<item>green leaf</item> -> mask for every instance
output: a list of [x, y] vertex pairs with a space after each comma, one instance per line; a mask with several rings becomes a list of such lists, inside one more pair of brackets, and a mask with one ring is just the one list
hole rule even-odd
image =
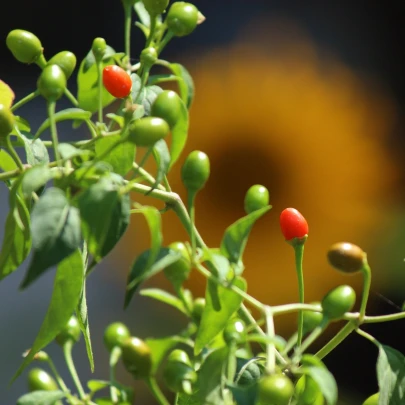
[[70, 206], [68, 201], [63, 191], [57, 188], [51, 188], [46, 191], [33, 208], [31, 218], [31, 227], [33, 251], [33, 257], [25, 278], [21, 284], [21, 288], [25, 288], [50, 267], [56, 264], [74, 252], [80, 245], [81, 241], [79, 212], [77, 208]]
[[[91, 118], [91, 112], [78, 108], [70, 108], [57, 112], [54, 116], [55, 122], [59, 122], [67, 120], [87, 120]], [[39, 137], [44, 131], [50, 127], [50, 121], [48, 117], [41, 125], [38, 129], [36, 133], [34, 138]]]
[[228, 257], [231, 263], [238, 264], [239, 266], [239, 272], [235, 272], [239, 274], [243, 271], [243, 267], [240, 263], [241, 258], [247, 242], [249, 234], [255, 222], [272, 208], [268, 206], [251, 213], [244, 217], [238, 220], [227, 228], [223, 237], [220, 248], [221, 253]]
[[172, 136], [170, 152], [171, 156], [170, 165], [171, 168], [173, 166], [180, 156], [186, 144], [189, 126], [189, 116], [187, 108], [182, 100], [180, 104], [181, 106], [180, 116], [172, 130]]
[[70, 144], [66, 143], [60, 143], [58, 147], [59, 152], [62, 158], [62, 159], [69, 160], [79, 156], [82, 157], [87, 158], [93, 153], [89, 150], [85, 150], [79, 149]]
[[[89, 111], [93, 113], [98, 110], [98, 90], [97, 81], [98, 75], [97, 68], [92, 51], [90, 51], [86, 58], [82, 61], [77, 78], [78, 89], [78, 93], [77, 97], [79, 102], [79, 106], [81, 109]], [[112, 103], [115, 99], [102, 85], [102, 105], [104, 107]], [[102, 61], [102, 68], [112, 63], [111, 58], [108, 58]]]
[[20, 367], [11, 381], [15, 380], [32, 360], [35, 354], [51, 342], [66, 325], [77, 305], [81, 293], [84, 277], [84, 271], [82, 257], [79, 249], [66, 258], [59, 264], [57, 268], [51, 300], [44, 320], [35, 341]]
[[[20, 132], [23, 131], [30, 133], [31, 132], [31, 128], [29, 122], [25, 119], [19, 116], [15, 116], [15, 124], [16, 124], [18, 129]], [[12, 134], [17, 135], [19, 135], [15, 129], [12, 132]]]
[[[79, 300], [78, 306], [76, 310], [76, 313], [78, 321], [84, 337], [86, 348], [87, 355], [89, 360], [91, 371], [94, 372], [94, 360], [91, 342], [90, 331], [88, 316], [88, 312], [86, 294], [86, 278], [84, 273], [82, 291]], [[84, 271], [87, 270], [83, 262], [83, 264]]]
[[181, 97], [185, 104], [188, 109], [190, 109], [194, 96], [194, 83], [191, 75], [183, 65], [176, 63], [170, 63], [169, 68], [179, 79], [179, 88]]
[[15, 95], [12, 89], [4, 81], [0, 80], [0, 104], [4, 105], [6, 108], [10, 108], [15, 98]]
[[150, 192], [158, 186], [162, 181], [164, 177], [168, 172], [170, 164], [170, 154], [166, 143], [163, 138], [155, 143], [153, 150], [153, 154], [156, 161], [158, 165], [158, 170], [155, 178], [156, 180], [150, 191]]
[[134, 5], [134, 9], [140, 21], [144, 26], [149, 27], [150, 27], [150, 18], [149, 14], [145, 8], [145, 7], [142, 1], [136, 1]]
[[131, 96], [134, 103], [143, 105], [145, 113], [145, 115], [149, 116], [151, 112], [151, 107], [156, 98], [163, 90], [161, 87], [153, 85], [154, 86], [146, 86], [142, 87], [141, 78], [136, 74], [131, 74], [132, 84]]
[[177, 405], [201, 405], [201, 404], [198, 390], [191, 395], [183, 394], [184, 393], [179, 393]]
[[173, 307], [177, 309], [181, 312], [187, 315], [187, 312], [181, 300], [177, 297], [163, 290], [156, 288], [151, 288], [149, 289], [144, 289], [140, 291], [140, 295], [148, 297], [164, 303]]
[[19, 136], [23, 140], [27, 159], [27, 163], [33, 166], [39, 164], [49, 164], [49, 157], [47, 149], [43, 143], [40, 139], [33, 139], [32, 135], [26, 133]]
[[146, 338], [145, 342], [151, 350], [152, 358], [152, 374], [155, 374], [159, 366], [163, 360], [166, 354], [172, 349], [179, 343], [183, 341], [183, 339], [177, 336], [168, 336], [170, 337], [159, 338], [153, 339], [155, 338]]
[[1, 149], [0, 150], [0, 169], [4, 171], [5, 172], [14, 170], [18, 168], [18, 167], [13, 159], [5, 150]]
[[[96, 62], [94, 54], [91, 49], [84, 59], [84, 69], [86, 73]], [[117, 54], [113, 48], [111, 46], [107, 45], [102, 60], [105, 61], [111, 62], [111, 59]]]
[[133, 264], [130, 272], [128, 276], [126, 293], [124, 303], [124, 309], [128, 306], [134, 294], [141, 284], [141, 283], [160, 272], [166, 267], [176, 261], [180, 258], [180, 253], [167, 248], [162, 248], [152, 263], [150, 259], [152, 251], [148, 250], [139, 255]]
[[[30, 218], [28, 209], [24, 200], [18, 194], [11, 198], [10, 199], [10, 209], [6, 221], [3, 242], [0, 254], [0, 280], [4, 278], [16, 270], [23, 262], [29, 254], [31, 247]], [[17, 211], [19, 218], [23, 225], [23, 229], [20, 227], [16, 219], [15, 211]]]
[[125, 123], [124, 121], [124, 117], [113, 113], [109, 113], [105, 115], [113, 121], [118, 124], [120, 128], [123, 128]]
[[236, 402], [237, 405], [254, 405], [256, 404], [257, 392], [257, 385], [254, 384], [249, 386], [244, 386], [228, 385], [228, 387], [232, 393], [233, 397]]
[[35, 391], [24, 395], [17, 400], [17, 405], [52, 405], [62, 398], [66, 397], [65, 393], [61, 391], [45, 391], [41, 390], [39, 391]]
[[205, 359], [199, 371], [198, 383], [200, 402], [201, 405], [219, 405], [224, 404], [224, 399], [222, 393], [222, 377], [224, 373], [223, 367], [224, 368], [228, 358], [229, 350], [228, 346], [211, 351]]
[[379, 354], [377, 362], [377, 376], [380, 394], [379, 397], [379, 404], [398, 405], [405, 403], [405, 359], [403, 354], [396, 350], [386, 345], [379, 345]]
[[[125, 142], [117, 145], [107, 156], [103, 158], [103, 161], [111, 165], [114, 172], [124, 177], [132, 168], [135, 157], [135, 144], [129, 142]], [[95, 143], [95, 147], [96, 157], [100, 156], [104, 153], [121, 139], [120, 135], [112, 135], [103, 137]]]
[[287, 342], [284, 338], [278, 335], [275, 335], [272, 339], [271, 337], [267, 335], [255, 334], [249, 334], [247, 337], [247, 341], [252, 342], [267, 344], [271, 343], [275, 345], [276, 349], [280, 350], [281, 352], [285, 347]]
[[24, 172], [21, 184], [21, 188], [23, 196], [27, 199], [31, 197], [33, 192], [37, 191], [44, 186], [47, 182], [53, 178], [53, 173], [49, 167], [45, 165], [38, 165], [31, 168]]
[[129, 194], [121, 195], [118, 184], [114, 177], [110, 176], [101, 178], [97, 183], [91, 186], [80, 195], [78, 199], [78, 203], [82, 224], [82, 229], [83, 235], [88, 244], [89, 252], [98, 260], [107, 255], [113, 248], [123, 235], [129, 224], [130, 208]]
[[333, 376], [326, 367], [322, 361], [313, 355], [306, 354], [301, 358], [302, 365], [301, 369], [303, 373], [310, 376], [315, 382], [318, 386], [328, 405], [333, 405], [337, 404], [338, 396], [338, 388], [335, 380]]
[[[221, 306], [219, 311], [215, 310], [207, 283], [206, 298], [206, 303], [198, 330], [195, 342], [194, 354], [198, 355], [204, 347], [210, 343], [218, 334], [222, 332], [231, 316], [238, 310], [243, 300], [243, 298], [229, 288], [218, 286], [218, 296]], [[236, 278], [232, 284], [245, 292], [247, 287], [245, 280], [241, 278]]]
[[89, 380], [87, 383], [87, 385], [92, 394], [103, 389], [110, 387], [111, 384], [110, 381], [98, 380]]

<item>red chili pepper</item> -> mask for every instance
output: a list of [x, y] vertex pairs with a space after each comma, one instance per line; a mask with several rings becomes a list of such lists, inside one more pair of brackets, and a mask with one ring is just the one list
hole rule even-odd
[[130, 94], [132, 86], [132, 81], [129, 75], [125, 70], [120, 67], [116, 65], [108, 65], [103, 70], [103, 83], [108, 92], [115, 97], [120, 98], [126, 97]]
[[281, 230], [286, 240], [289, 241], [295, 238], [302, 238], [308, 234], [308, 224], [306, 220], [299, 211], [294, 208], [285, 208], [281, 213], [280, 218], [280, 222]]

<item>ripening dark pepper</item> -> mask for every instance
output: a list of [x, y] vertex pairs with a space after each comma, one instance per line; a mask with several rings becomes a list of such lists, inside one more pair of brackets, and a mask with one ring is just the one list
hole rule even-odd
[[344, 273], [355, 273], [363, 269], [363, 267], [366, 261], [366, 253], [359, 247], [353, 244], [345, 242], [340, 242], [332, 245], [329, 249], [327, 255], [329, 263], [335, 268], [340, 271]]

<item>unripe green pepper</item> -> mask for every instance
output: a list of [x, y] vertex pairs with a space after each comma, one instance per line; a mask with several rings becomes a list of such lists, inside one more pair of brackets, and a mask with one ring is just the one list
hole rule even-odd
[[149, 377], [151, 373], [152, 367], [152, 362], [151, 351], [148, 345], [142, 340], [136, 337], [129, 337], [124, 340], [121, 347], [122, 351], [122, 358], [124, 365], [128, 372], [132, 374], [135, 379], [141, 379]]
[[269, 202], [269, 193], [266, 187], [259, 185], [252, 185], [248, 190], [245, 196], [244, 204], [245, 212], [248, 214], [262, 208], [268, 206]]
[[183, 183], [188, 190], [195, 193], [204, 187], [207, 180], [208, 180], [210, 172], [210, 164], [208, 156], [204, 152], [198, 151], [194, 151], [189, 154], [184, 163], [181, 170], [181, 175]]
[[62, 69], [58, 65], [52, 64], [54, 65], [47, 65], [43, 70], [39, 78], [37, 83], [38, 89], [41, 95], [46, 99], [53, 102], [58, 100], [63, 95], [66, 88], [66, 77]]
[[154, 16], [163, 13], [166, 9], [169, 3], [169, 0], [142, 0], [143, 4], [144, 4], [145, 8], [151, 16]]
[[170, 130], [169, 125], [163, 119], [156, 117], [144, 117], [133, 122], [129, 125], [128, 136], [128, 140], [138, 146], [143, 147], [152, 147], [158, 140], [165, 138], [169, 134]]
[[93, 54], [96, 60], [96, 61], [100, 61], [103, 59], [107, 46], [105, 39], [100, 37], [98, 37], [93, 40], [92, 49]]
[[[303, 329], [305, 333], [311, 332], [313, 330], [318, 326], [320, 325], [323, 319], [323, 315], [322, 312], [306, 311], [304, 309], [303, 314]], [[312, 302], [311, 305], [316, 305], [321, 311], [322, 307], [321, 304], [318, 302]]]
[[151, 110], [151, 115], [164, 119], [169, 125], [171, 129], [177, 124], [181, 115], [181, 99], [177, 93], [171, 90], [166, 90], [159, 94], [152, 105]]
[[345, 242], [341, 242], [333, 244], [329, 249], [327, 256], [329, 262], [333, 267], [342, 272], [347, 273], [354, 273], [362, 270], [366, 260], [366, 255], [364, 251], [359, 247], [353, 244]]
[[179, 349], [175, 349], [170, 354], [165, 365], [163, 372], [163, 377], [166, 384], [169, 389], [174, 392], [180, 392], [190, 394], [192, 393], [192, 384], [196, 382], [197, 378], [197, 375], [191, 364], [190, 360], [186, 352]]
[[379, 403], [379, 393], [376, 393], [372, 395], [365, 400], [362, 405], [378, 405]]
[[35, 369], [31, 369], [28, 375], [28, 387], [30, 392], [42, 390], [43, 391], [51, 391], [58, 390], [58, 387], [55, 381], [47, 372], [43, 370], [38, 368], [33, 368]]
[[5, 106], [2, 104], [0, 104], [0, 139], [7, 137], [12, 131], [14, 126], [15, 120], [15, 118], [10, 109]]
[[115, 346], [122, 347], [123, 342], [130, 337], [130, 333], [126, 325], [120, 322], [114, 322], [108, 326], [105, 330], [104, 335], [104, 343], [110, 353]]
[[192, 311], [192, 317], [196, 322], [200, 322], [203, 312], [205, 308], [206, 303], [205, 298], [201, 297], [199, 297], [194, 300]]
[[240, 344], [245, 343], [246, 339], [246, 329], [245, 325], [243, 321], [239, 319], [231, 319], [225, 327], [223, 334], [224, 341], [229, 345], [232, 343]]
[[181, 286], [188, 277], [191, 269], [191, 259], [188, 251], [186, 246], [181, 242], [175, 242], [167, 246], [171, 249], [181, 254], [181, 257], [176, 261], [168, 266], [164, 269], [164, 273], [167, 279], [176, 287]]
[[57, 65], [61, 68], [65, 75], [66, 79], [70, 79], [69, 78], [72, 74], [76, 66], [77, 61], [76, 57], [72, 52], [68, 51], [62, 51], [52, 57], [48, 62], [47, 65]]
[[288, 405], [292, 396], [294, 392], [294, 386], [291, 381], [288, 377], [282, 374], [273, 374], [264, 377], [259, 381], [258, 388], [258, 396], [259, 404], [267, 405]]
[[61, 332], [57, 335], [55, 339], [58, 344], [62, 346], [68, 341], [71, 341], [76, 342], [80, 339], [81, 331], [79, 323], [76, 317], [72, 316], [69, 320], [67, 324]]
[[354, 305], [356, 300], [356, 296], [355, 292], [352, 287], [346, 285], [342, 285], [333, 289], [326, 294], [322, 301], [323, 314], [330, 320], [336, 320], [341, 318], [344, 314], [352, 309]]
[[180, 37], [188, 35], [193, 32], [197, 25], [198, 24], [199, 12], [198, 10], [193, 4], [185, 2], [176, 2], [171, 5], [169, 10], [165, 21], [170, 31], [176, 36]]
[[33, 63], [41, 56], [43, 52], [43, 48], [41, 43], [39, 39], [33, 33], [23, 30], [19, 29], [15, 29], [10, 32], [7, 36], [6, 40], [6, 44], [9, 49], [12, 53], [15, 58], [20, 62], [29, 64]]

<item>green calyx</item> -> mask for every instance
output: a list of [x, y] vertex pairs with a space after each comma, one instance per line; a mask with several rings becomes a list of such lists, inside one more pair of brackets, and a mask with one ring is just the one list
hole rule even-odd
[[76, 57], [72, 52], [68, 51], [62, 51], [55, 55], [48, 61], [47, 66], [52, 65], [58, 65], [62, 70], [65, 75], [66, 79], [70, 79], [69, 78], [72, 74], [76, 66], [77, 61]]
[[158, 59], [158, 55], [157, 50], [153, 47], [150, 47], [143, 49], [140, 55], [140, 61], [143, 67], [144, 67], [149, 70], [155, 63]]
[[58, 100], [63, 95], [66, 88], [66, 77], [62, 69], [58, 65], [52, 64], [54, 65], [47, 65], [43, 70], [37, 82], [37, 86], [40, 93], [43, 97], [49, 101], [53, 102]]
[[337, 320], [341, 318], [344, 314], [352, 309], [355, 303], [356, 299], [356, 294], [352, 287], [347, 285], [342, 285], [333, 289], [326, 294], [321, 303], [324, 315], [326, 317], [330, 320]]
[[191, 260], [190, 255], [186, 246], [181, 242], [175, 242], [167, 246], [172, 250], [181, 254], [180, 258], [175, 262], [171, 264], [164, 269], [164, 273], [167, 279], [176, 287], [180, 287], [188, 277], [191, 270]]
[[184, 163], [181, 170], [181, 175], [184, 186], [191, 192], [196, 192], [202, 189], [205, 185], [209, 177], [210, 173], [210, 162], [208, 156], [204, 152], [198, 151], [194, 151], [189, 154]]
[[176, 2], [171, 5], [169, 10], [165, 21], [170, 31], [176, 36], [180, 37], [188, 35], [193, 32], [198, 24], [199, 16], [199, 11], [193, 4], [185, 2]]
[[0, 104], [0, 139], [3, 138], [7, 137], [12, 131], [14, 126], [15, 120], [15, 118], [10, 109], [5, 106], [2, 104]]
[[92, 51], [96, 60], [96, 61], [100, 62], [103, 58], [104, 57], [107, 46], [105, 39], [100, 37], [98, 37], [93, 40], [92, 49]]
[[37, 36], [32, 33], [31, 32], [19, 29], [15, 29], [10, 32], [7, 36], [6, 40], [6, 44], [9, 49], [17, 60], [23, 63], [30, 64], [36, 62], [43, 52], [43, 48], [41, 43]]
[[81, 331], [79, 323], [76, 317], [72, 316], [63, 330], [56, 336], [55, 341], [61, 346], [63, 346], [66, 342], [71, 341], [76, 342], [80, 339]]
[[165, 90], [158, 95], [151, 108], [151, 115], [164, 119], [169, 125], [171, 129], [176, 125], [181, 115], [181, 100], [178, 94], [171, 90]]
[[152, 147], [158, 140], [165, 138], [169, 134], [170, 130], [169, 125], [163, 119], [156, 117], [144, 117], [133, 122], [129, 125], [128, 136], [128, 140], [138, 146], [143, 147]]
[[245, 212], [248, 214], [269, 205], [270, 195], [269, 197], [269, 192], [265, 186], [259, 185], [254, 185], [250, 187], [245, 196], [244, 204]]
[[28, 378], [28, 388], [30, 392], [35, 391], [51, 391], [58, 390], [58, 387], [54, 379], [45, 371], [39, 368], [35, 368], [29, 371]]
[[169, 3], [169, 0], [142, 0], [143, 4], [144, 4], [145, 8], [152, 17], [162, 13], [165, 11]]
[[104, 344], [110, 353], [114, 347], [122, 347], [124, 340], [130, 337], [130, 332], [126, 325], [120, 322], [114, 322], [108, 326], [105, 330], [104, 335]]

